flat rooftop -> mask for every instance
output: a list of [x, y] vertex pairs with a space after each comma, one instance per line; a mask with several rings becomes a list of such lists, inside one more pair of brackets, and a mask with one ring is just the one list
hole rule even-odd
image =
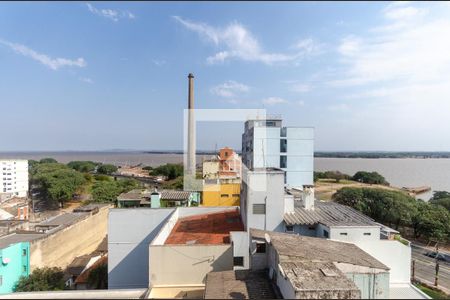
[[179, 218], [165, 242], [165, 244], [230, 244], [230, 231], [244, 231], [244, 227], [238, 209], [231, 211], [230, 210]]
[[269, 280], [267, 273], [263, 270], [259, 271], [239, 270], [231, 271], [213, 272], [207, 273], [204, 299], [276, 299], [277, 295], [274, 290], [272, 285]]

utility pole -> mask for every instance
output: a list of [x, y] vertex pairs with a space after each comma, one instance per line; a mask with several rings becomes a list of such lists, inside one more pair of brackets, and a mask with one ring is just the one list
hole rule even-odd
[[437, 241], [436, 243], [436, 254], [435, 259], [436, 263], [435, 270], [435, 279], [434, 286], [438, 287], [438, 283], [439, 267], [439, 246]]

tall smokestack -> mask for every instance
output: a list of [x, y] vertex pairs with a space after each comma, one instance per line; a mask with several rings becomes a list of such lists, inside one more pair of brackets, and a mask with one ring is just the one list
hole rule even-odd
[[194, 106], [194, 75], [191, 73], [189, 73], [188, 78], [189, 87], [188, 92], [188, 107], [189, 111], [188, 118], [188, 161], [187, 170], [189, 175], [195, 176], [196, 170], [196, 150], [195, 139], [196, 135], [195, 131]]

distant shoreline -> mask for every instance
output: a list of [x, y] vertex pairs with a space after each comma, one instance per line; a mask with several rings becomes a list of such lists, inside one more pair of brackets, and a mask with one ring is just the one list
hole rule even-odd
[[[360, 151], [318, 151], [314, 153], [314, 158], [349, 158], [372, 159], [398, 159], [402, 158], [423, 159], [450, 159], [450, 152], [434, 152], [430, 151], [402, 152], [366, 151], [368, 152]], [[0, 151], [0, 158], [2, 154], [12, 155], [15, 154], [46, 154], [50, 155], [55, 154], [100, 154], [104, 153], [113, 154], [147, 154], [170, 155], [182, 155], [185, 153], [181, 150], [117, 150], [114, 149], [110, 150], [102, 150], [78, 151], [74, 150], [56, 151]], [[196, 154], [200, 156], [203, 155], [213, 155], [218, 154], [213, 150], [198, 150]], [[241, 154], [241, 151], [237, 150], [236, 153]]]

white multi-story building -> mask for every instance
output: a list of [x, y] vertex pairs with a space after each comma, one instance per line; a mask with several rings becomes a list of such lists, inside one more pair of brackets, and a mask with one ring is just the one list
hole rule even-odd
[[296, 187], [301, 189], [305, 185], [313, 185], [313, 179], [314, 136], [314, 129], [310, 127], [282, 127], [282, 122], [281, 118], [267, 118], [263, 120], [248, 120], [245, 124], [245, 131], [242, 136], [242, 160], [248, 169], [267, 168], [279, 168], [286, 172], [285, 180], [285, 184], [290, 187]]
[[27, 197], [29, 187], [28, 176], [28, 161], [24, 160], [4, 159], [5, 160], [0, 159], [0, 200], [8, 199], [14, 197]]

